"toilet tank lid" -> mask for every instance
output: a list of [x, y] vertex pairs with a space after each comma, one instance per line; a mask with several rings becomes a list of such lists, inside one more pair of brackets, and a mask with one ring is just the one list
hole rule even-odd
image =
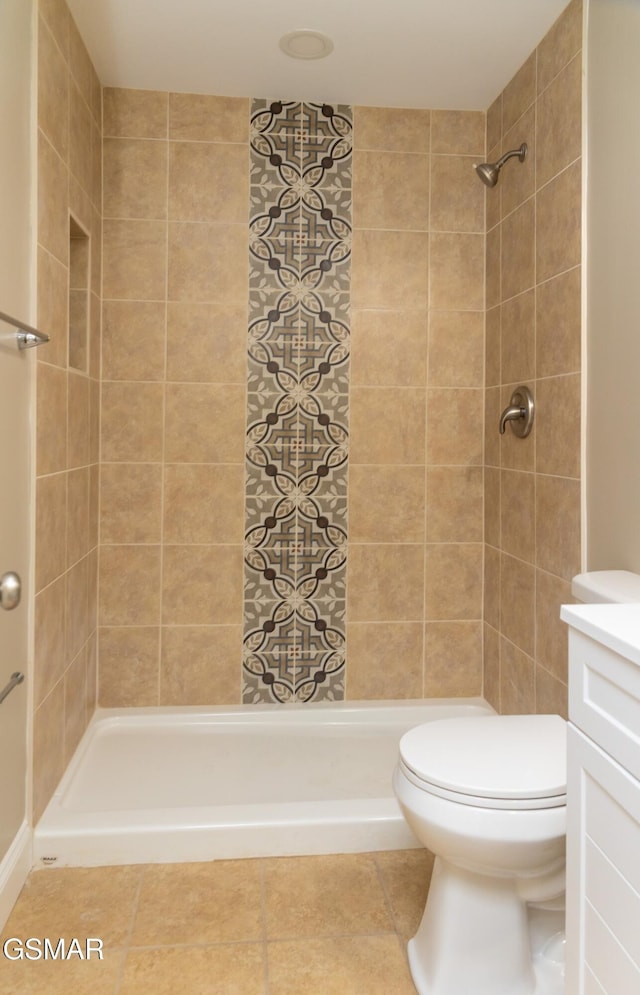
[[441, 719], [410, 729], [400, 740], [400, 754], [403, 761], [419, 779], [454, 792], [484, 798], [509, 799], [533, 799], [564, 795], [566, 791], [566, 721], [557, 715], [516, 715]]
[[572, 595], [584, 603], [640, 603], [640, 575], [626, 570], [604, 570], [581, 573], [572, 579]]

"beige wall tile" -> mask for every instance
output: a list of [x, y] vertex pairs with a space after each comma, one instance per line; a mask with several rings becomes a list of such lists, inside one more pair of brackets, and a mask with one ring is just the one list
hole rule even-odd
[[66, 161], [69, 147], [69, 122], [68, 118], [69, 74], [64, 55], [50, 30], [44, 18], [40, 16], [38, 31], [38, 91], [37, 95], [38, 115], [38, 124], [61, 158]]
[[104, 198], [103, 203], [104, 217], [112, 219], [143, 219], [158, 220], [167, 218], [167, 195], [168, 147], [167, 143], [155, 140], [112, 138], [106, 137], [103, 144]]
[[422, 697], [423, 691], [422, 663], [423, 657], [423, 628], [420, 622], [368, 623], [350, 623], [347, 627], [347, 697], [351, 700], [401, 699]]
[[503, 553], [501, 558], [500, 591], [500, 629], [503, 636], [529, 656], [533, 657], [535, 650], [535, 570], [534, 566]]
[[483, 679], [483, 695], [487, 701], [496, 711], [500, 712], [500, 639], [499, 632], [485, 623], [483, 631], [483, 654], [484, 658]]
[[485, 542], [498, 548], [500, 544], [500, 510], [501, 506], [500, 495], [500, 482], [501, 472], [496, 467], [484, 466], [484, 534]]
[[426, 231], [429, 226], [429, 157], [395, 152], [371, 151], [355, 151], [353, 158], [353, 222], [355, 227], [369, 229], [419, 230]]
[[482, 415], [483, 393], [480, 389], [448, 389], [430, 388], [427, 392], [427, 440], [426, 449], [428, 465], [481, 465], [483, 457], [482, 448], [482, 434], [483, 430]]
[[240, 624], [242, 616], [243, 546], [221, 545], [201, 546], [165, 546], [163, 562], [163, 599], [162, 620], [165, 625], [197, 625]]
[[536, 150], [536, 179], [539, 188], [581, 155], [582, 137], [582, 64], [579, 54], [559, 74], [540, 96], [537, 107]]
[[499, 420], [503, 406], [501, 402], [501, 391], [499, 387], [486, 389], [485, 395], [484, 430], [485, 430], [484, 449], [485, 465], [494, 466], [501, 466], [501, 438], [498, 430]]
[[90, 624], [89, 613], [90, 577], [90, 562], [89, 557], [85, 557], [68, 570], [66, 577], [66, 640], [67, 663], [72, 662], [84, 645], [89, 635]]
[[353, 464], [349, 471], [349, 537], [351, 542], [414, 542], [424, 542], [425, 494], [425, 472], [423, 466], [360, 466]]
[[351, 314], [350, 382], [355, 385], [382, 386], [425, 386], [427, 373], [427, 315], [425, 310], [401, 311], [354, 309]]
[[482, 576], [483, 566], [482, 545], [478, 543], [463, 543], [461, 544], [429, 544], [426, 548], [425, 616], [428, 621], [441, 621], [459, 619], [480, 619], [482, 615]]
[[239, 223], [248, 222], [249, 197], [249, 161], [246, 146], [190, 142], [171, 142], [169, 148], [169, 217], [173, 220], [185, 221]]
[[400, 152], [407, 152], [427, 154], [430, 148], [430, 126], [431, 112], [427, 110], [418, 110], [356, 106], [354, 110], [354, 148], [358, 150], [363, 149], [373, 149]]
[[560, 608], [562, 604], [571, 604], [574, 600], [572, 596], [570, 582], [553, 576], [539, 569], [536, 573], [536, 652], [537, 662], [565, 685], [568, 681], [568, 627], [560, 618]]
[[501, 265], [501, 288], [503, 302], [531, 288], [535, 282], [535, 244], [536, 206], [532, 198], [505, 219], [502, 226]]
[[544, 377], [579, 371], [581, 360], [581, 268], [577, 267], [538, 285], [536, 289], [536, 369], [538, 377]]
[[100, 558], [100, 589], [101, 595], [99, 617], [101, 626], [156, 626], [160, 620], [160, 570], [161, 558], [159, 546], [114, 545], [102, 547]]
[[486, 117], [486, 149], [490, 150], [500, 143], [502, 135], [502, 109], [503, 97], [500, 93], [487, 110]]
[[402, 309], [406, 308], [423, 309], [427, 307], [429, 239], [428, 233], [364, 230], [355, 230], [353, 237], [351, 284], [351, 302], [353, 307]]
[[535, 562], [535, 493], [536, 483], [534, 474], [503, 469], [501, 473], [501, 548], [507, 552], [530, 563]]
[[168, 384], [166, 390], [165, 452], [164, 457], [167, 462], [243, 462], [245, 441], [245, 387], [238, 385], [214, 384]]
[[580, 477], [581, 449], [581, 374], [571, 374], [565, 376], [553, 377], [538, 381], [536, 386], [537, 424], [537, 456], [536, 469], [538, 473], [572, 477]]
[[501, 573], [501, 554], [498, 548], [486, 544], [484, 552], [484, 620], [497, 631], [500, 627], [500, 595]]
[[476, 176], [473, 167], [473, 159], [467, 156], [443, 155], [432, 155], [431, 160], [431, 198], [432, 202], [430, 223], [431, 231], [466, 232], [482, 232], [484, 228], [485, 189]]
[[348, 595], [347, 617], [353, 622], [366, 621], [419, 621], [423, 615], [423, 595], [424, 551], [422, 545], [364, 544], [353, 544], [349, 550], [347, 591]]
[[63, 576], [38, 593], [35, 602], [34, 643], [34, 700], [36, 709], [62, 676], [66, 665], [66, 625], [65, 621], [66, 599], [66, 582]]
[[535, 682], [534, 675], [535, 667], [533, 659], [529, 657], [506, 639], [500, 638], [500, 688], [501, 710], [502, 714], [530, 714], [535, 712]]
[[241, 694], [241, 677], [239, 663], [242, 651], [242, 625], [218, 625], [200, 627], [182, 626], [162, 628], [162, 641], [160, 705], [201, 705], [205, 702], [212, 705], [240, 704]]
[[352, 463], [401, 464], [418, 464], [424, 462], [425, 444], [425, 426], [426, 390], [415, 388], [391, 388], [353, 387], [351, 393], [350, 418], [350, 450]]
[[175, 381], [192, 381], [226, 383], [245, 383], [247, 375], [247, 303], [228, 303], [194, 304], [183, 302], [168, 305], [167, 322], [167, 379]]
[[152, 220], [106, 220], [103, 226], [103, 293], [105, 298], [132, 300], [163, 300], [166, 296], [166, 279], [167, 231], [165, 222]]
[[486, 115], [482, 112], [465, 111], [433, 110], [431, 118], [431, 152], [440, 154], [483, 155], [485, 150]]
[[89, 520], [89, 470], [87, 466], [70, 472], [67, 479], [67, 566], [70, 567], [89, 552], [90, 545]]
[[541, 666], [536, 666], [535, 673], [536, 695], [536, 711], [540, 714], [557, 714], [568, 720], [568, 688], [566, 684], [558, 680]]
[[486, 241], [486, 309], [492, 308], [500, 304], [503, 297], [502, 293], [501, 272], [502, 234], [502, 226], [498, 225], [487, 232]]
[[428, 622], [425, 626], [425, 697], [455, 697], [480, 695], [482, 691], [482, 621], [453, 621], [451, 622]]
[[64, 685], [60, 680], [51, 692], [35, 711], [33, 722], [33, 768], [34, 772], [33, 789], [33, 813], [34, 821], [40, 818], [63, 773], [64, 767]]
[[246, 303], [248, 262], [246, 226], [238, 224], [199, 224], [183, 222], [172, 222], [169, 226], [168, 299], [172, 301]]
[[249, 138], [249, 121], [250, 103], [247, 98], [212, 96], [199, 94], [169, 93], [169, 135], [170, 139], [187, 141], [247, 143]]
[[582, 44], [582, 0], [572, 0], [540, 43], [537, 50], [538, 93], [546, 88], [557, 75], [570, 61], [580, 49]]
[[66, 266], [69, 248], [67, 191], [69, 182], [67, 166], [43, 134], [39, 131], [38, 140], [38, 242]]
[[231, 465], [178, 464], [164, 466], [164, 542], [177, 544], [196, 543], [239, 543], [243, 541], [244, 531], [244, 465]]
[[525, 383], [534, 379], [536, 375], [536, 357], [535, 290], [529, 290], [505, 302], [501, 309], [501, 337], [502, 383]]
[[36, 547], [35, 580], [36, 591], [40, 591], [50, 583], [65, 572], [66, 566], [66, 509], [67, 475], [63, 473], [40, 478], [36, 482], [36, 516], [35, 537]]
[[117, 461], [143, 462], [158, 461], [162, 458], [163, 444], [163, 406], [164, 384], [114, 383], [104, 382], [102, 386], [101, 426], [102, 458], [105, 462]]
[[163, 380], [165, 373], [165, 341], [166, 307], [165, 302], [105, 301], [103, 305], [102, 364], [102, 375], [105, 380]]
[[579, 264], [581, 257], [581, 163], [577, 162], [569, 167], [538, 192], [536, 203], [536, 269], [538, 281], [542, 282]]
[[430, 386], [449, 387], [479, 387], [482, 383], [483, 372], [484, 324], [482, 311], [431, 311], [429, 318], [428, 382]]
[[493, 307], [486, 312], [485, 321], [485, 386], [495, 386], [501, 382], [501, 307]]
[[163, 139], [168, 137], [168, 94], [164, 92], [105, 87], [103, 97], [103, 128], [105, 136], [118, 137]]
[[100, 534], [102, 543], [115, 544], [156, 543], [161, 542], [162, 526], [161, 518], [162, 498], [162, 467], [158, 464], [102, 463], [100, 475], [101, 498], [100, 511]]
[[[536, 192], [536, 154], [537, 150], [536, 109], [533, 104], [505, 134], [503, 141], [504, 152], [519, 149], [524, 142], [528, 146], [524, 162], [515, 157], [510, 160], [500, 175], [499, 187], [501, 194], [501, 217], [506, 217]], [[487, 191], [488, 202], [491, 191]]]
[[452, 310], [481, 310], [484, 305], [484, 238], [480, 234], [436, 233], [431, 235], [430, 244], [430, 306], [437, 309]]
[[570, 580], [580, 569], [580, 507], [580, 481], [538, 474], [537, 478], [536, 495], [536, 563], [538, 567], [566, 580]]
[[65, 371], [41, 362], [37, 366], [36, 455], [37, 474], [47, 474], [66, 469], [67, 463], [67, 375]]
[[536, 55], [534, 51], [524, 63], [503, 91], [502, 118], [503, 133], [508, 131], [536, 99]]
[[39, 0], [38, 8], [40, 14], [56, 41], [65, 59], [69, 57], [69, 28], [70, 14], [65, 0]]
[[101, 707], [141, 707], [159, 704], [159, 682], [160, 630], [158, 626], [142, 627], [137, 625], [118, 628], [101, 628], [99, 632], [99, 703]]
[[91, 452], [90, 391], [90, 383], [87, 377], [81, 374], [70, 371], [68, 375], [68, 424], [67, 457], [68, 467], [72, 468], [86, 465], [90, 462]]
[[88, 719], [86, 705], [86, 646], [80, 652], [69, 666], [64, 677], [65, 711], [65, 765], [69, 762], [86, 728]]
[[483, 467], [441, 467], [433, 466], [428, 468], [427, 479], [427, 520], [426, 533], [428, 542], [481, 542], [483, 538]]
[[76, 180], [86, 194], [91, 196], [93, 189], [93, 142], [91, 113], [78, 87], [71, 78], [69, 93], [69, 155], [68, 162], [70, 173]]
[[38, 353], [38, 360], [65, 368], [67, 361], [68, 313], [68, 269], [57, 259], [39, 245], [38, 249], [37, 294], [38, 325], [50, 335], [51, 341]]

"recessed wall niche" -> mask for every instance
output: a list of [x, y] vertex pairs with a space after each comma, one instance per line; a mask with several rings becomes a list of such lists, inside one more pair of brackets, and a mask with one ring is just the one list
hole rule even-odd
[[88, 372], [89, 336], [90, 242], [90, 237], [74, 217], [70, 216], [69, 223], [69, 317], [68, 362], [69, 367], [84, 373]]

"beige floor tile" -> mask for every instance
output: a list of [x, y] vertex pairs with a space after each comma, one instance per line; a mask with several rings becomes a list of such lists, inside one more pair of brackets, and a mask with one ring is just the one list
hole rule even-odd
[[131, 942], [133, 946], [210, 943], [257, 940], [262, 939], [260, 865], [256, 860], [220, 861], [148, 866], [145, 871]]
[[194, 947], [177, 947], [161, 949], [131, 950], [128, 955], [119, 995], [141, 995], [145, 993], [156, 995], [235, 995], [265, 995], [264, 946], [260, 943]]
[[388, 910], [373, 858], [370, 854], [350, 854], [305, 857], [265, 861], [265, 905], [266, 933], [268, 938], [315, 936], [392, 931], [394, 927]]
[[423, 848], [406, 850], [380, 852], [375, 854], [375, 860], [380, 872], [390, 903], [396, 927], [403, 939], [408, 939], [414, 935], [421, 920], [425, 905], [435, 856]]
[[93, 937], [102, 938], [105, 949], [123, 946], [128, 937], [135, 902], [143, 868], [138, 866], [91, 868], [64, 868], [33, 873], [29, 878], [11, 914], [3, 932], [4, 937], [48, 937], [55, 941], [60, 937], [67, 939]]
[[[0, 995], [70, 995], [112, 995], [116, 990], [117, 981], [125, 954], [123, 950], [116, 950], [111, 953], [107, 952], [103, 960], [96, 960], [94, 955], [90, 960], [78, 960], [75, 956], [70, 960], [42, 960], [33, 961], [0, 959]], [[53, 944], [57, 944], [58, 934], [49, 934]], [[140, 993], [153, 990], [141, 988]]]
[[416, 995], [398, 938], [394, 935], [382, 936], [339, 937], [330, 939], [315, 939], [268, 943], [267, 948], [270, 995]]

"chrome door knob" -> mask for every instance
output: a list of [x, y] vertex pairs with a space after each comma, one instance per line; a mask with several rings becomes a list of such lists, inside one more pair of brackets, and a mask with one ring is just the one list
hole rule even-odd
[[18, 574], [14, 572], [6, 572], [0, 579], [0, 607], [7, 611], [16, 608], [20, 602], [21, 594], [21, 580]]

